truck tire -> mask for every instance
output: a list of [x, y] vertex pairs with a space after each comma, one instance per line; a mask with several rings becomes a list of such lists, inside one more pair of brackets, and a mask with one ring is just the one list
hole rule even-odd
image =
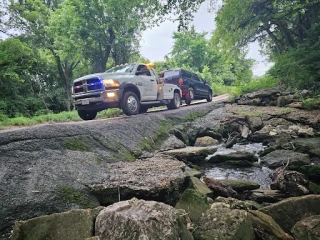
[[208, 102], [212, 102], [212, 93], [210, 90], [206, 99], [207, 101]]
[[185, 101], [186, 104], [189, 105], [190, 105], [192, 101], [194, 98], [194, 92], [192, 88], [190, 91], [189, 89], [189, 94], [190, 98], [186, 100]]
[[78, 114], [81, 119], [86, 120], [92, 120], [96, 117], [97, 113], [96, 111], [80, 110], [78, 110]]
[[121, 101], [121, 108], [125, 114], [129, 116], [138, 114], [140, 109], [140, 102], [137, 96], [134, 92], [128, 91], [124, 93], [124, 94]]
[[179, 93], [175, 92], [173, 98], [167, 106], [167, 108], [171, 110], [172, 109], [178, 109], [180, 107], [181, 103], [181, 97]]
[[140, 106], [139, 113], [146, 113], [147, 112], [149, 108], [147, 106], [141, 105]]

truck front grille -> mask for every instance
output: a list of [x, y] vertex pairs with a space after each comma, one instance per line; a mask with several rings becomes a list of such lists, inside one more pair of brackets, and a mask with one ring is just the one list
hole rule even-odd
[[92, 78], [88, 79], [85, 79], [80, 81], [74, 82], [73, 86], [75, 94], [91, 92], [91, 91], [104, 90], [104, 86], [102, 82], [99, 78]]

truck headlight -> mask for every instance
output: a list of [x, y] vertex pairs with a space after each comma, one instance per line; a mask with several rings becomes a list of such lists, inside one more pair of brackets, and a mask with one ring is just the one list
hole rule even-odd
[[105, 87], [119, 87], [120, 85], [118, 81], [117, 80], [109, 79], [106, 79], [102, 80], [102, 81]]

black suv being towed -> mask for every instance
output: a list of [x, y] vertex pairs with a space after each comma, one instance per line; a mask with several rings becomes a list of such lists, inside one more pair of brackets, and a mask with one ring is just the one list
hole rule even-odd
[[178, 85], [182, 91], [182, 99], [189, 105], [193, 99], [205, 99], [209, 102], [213, 101], [212, 100], [213, 92], [211, 86], [207, 85], [205, 80], [198, 75], [190, 71], [180, 68], [172, 69], [161, 72], [159, 74], [160, 77], [165, 79], [165, 82]]

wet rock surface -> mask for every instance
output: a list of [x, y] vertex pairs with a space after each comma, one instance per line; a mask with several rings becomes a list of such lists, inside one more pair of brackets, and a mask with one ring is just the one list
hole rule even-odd
[[289, 167], [291, 165], [301, 166], [302, 165], [306, 165], [310, 164], [310, 162], [309, 155], [296, 152], [288, 150], [276, 150], [266, 155], [261, 158], [261, 163], [269, 167], [270, 168], [276, 168], [285, 166], [288, 162]]
[[163, 154], [172, 156], [182, 161], [187, 161], [192, 163], [196, 163], [203, 162], [206, 158], [209, 155], [215, 152], [217, 150], [214, 148], [210, 147], [192, 147], [190, 146], [182, 149], [168, 150], [170, 151], [163, 152]]

